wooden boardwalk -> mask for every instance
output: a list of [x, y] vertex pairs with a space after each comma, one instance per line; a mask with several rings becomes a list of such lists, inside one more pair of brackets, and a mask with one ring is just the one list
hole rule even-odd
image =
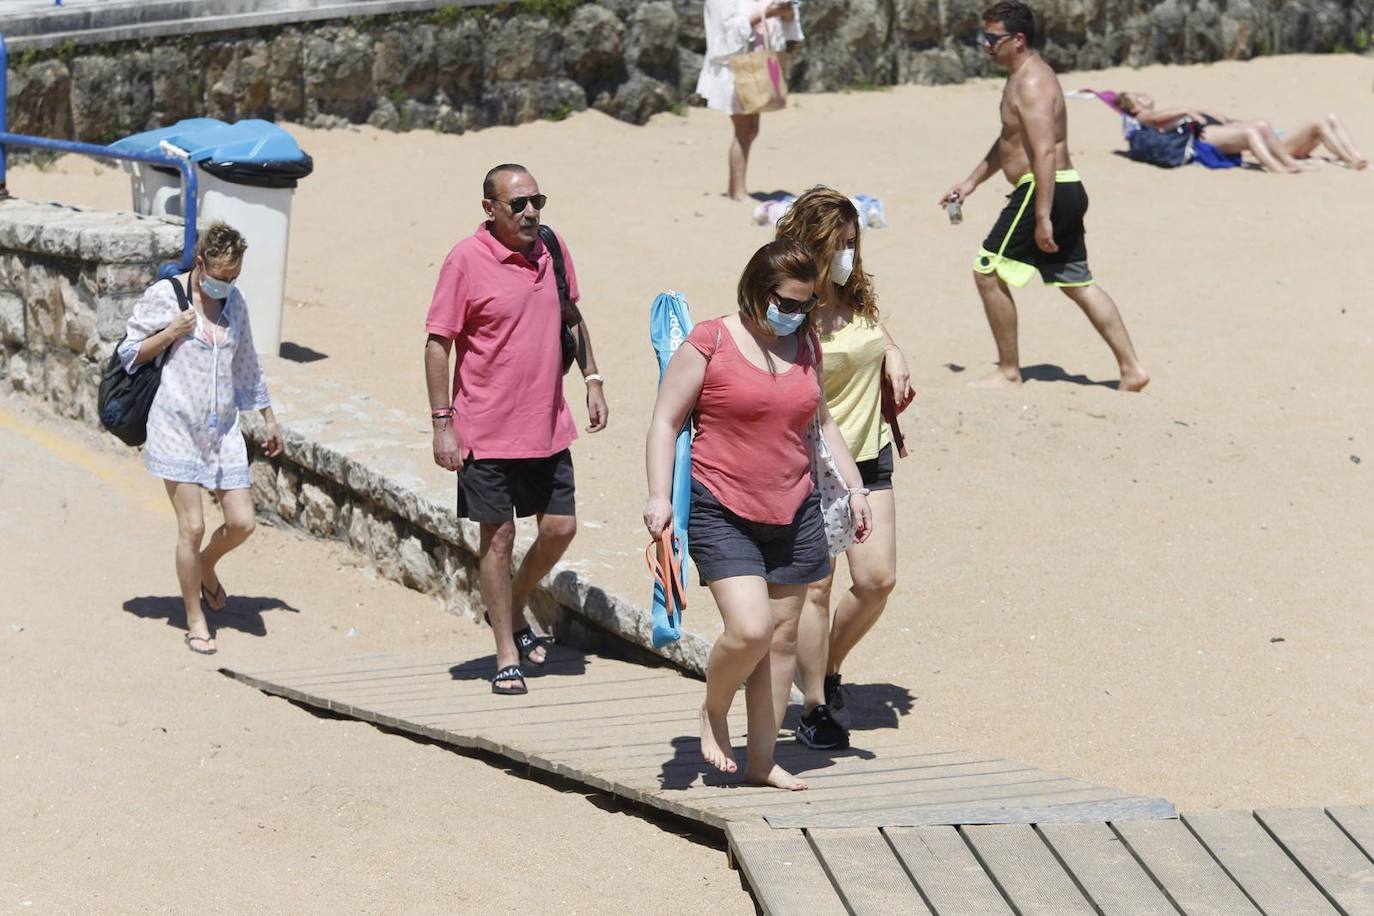
[[[490, 657], [462, 663], [450, 657], [363, 656], [289, 670], [224, 673], [268, 693], [461, 748], [475, 748], [719, 830], [736, 821], [764, 818], [784, 826], [907, 825], [1165, 817], [1175, 814], [1168, 802], [1107, 788], [983, 753], [920, 744], [891, 727], [854, 732], [852, 748], [841, 751], [814, 751], [780, 738], [777, 759], [811, 783], [809, 792], [792, 793], [746, 785], [707, 767], [700, 755], [696, 721], [705, 686], [667, 668], [647, 668], [553, 646], [549, 663], [529, 678], [530, 693], [522, 698], [491, 695], [488, 678], [495, 668]], [[742, 695], [729, 722], [738, 757], [742, 759], [744, 722]]]
[[[494, 660], [386, 655], [360, 656], [286, 670], [223, 673], [271, 694], [454, 746], [486, 752], [725, 832], [731, 855], [764, 913], [1061, 914], [1374, 914], [1374, 807], [1205, 813], [1177, 818], [1169, 802], [1095, 785], [990, 755], [920, 744], [897, 729], [904, 691], [892, 687], [884, 714], [857, 725], [850, 750], [815, 752], [782, 738], [777, 758], [812, 785], [805, 793], [751, 787], [707, 768], [698, 752], [697, 714], [704, 687], [667, 668], [647, 668], [554, 646], [547, 665], [529, 678], [531, 693], [524, 697], [497, 697], [488, 690]], [[730, 726], [738, 757], [743, 755], [742, 696]]]
[[732, 858], [742, 870], [762, 911], [768, 914], [936, 914], [940, 916], [1118, 914], [1206, 914], [1210, 916], [1314, 916], [1318, 914], [1374, 915], [1374, 805], [1343, 808], [1208, 812], [1166, 820], [957, 826], [779, 829], [754, 822], [732, 822], [727, 829]]

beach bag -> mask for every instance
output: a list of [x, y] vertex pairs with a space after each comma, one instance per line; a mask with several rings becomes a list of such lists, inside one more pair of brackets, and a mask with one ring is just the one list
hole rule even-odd
[[571, 302], [563, 253], [555, 232], [548, 226], [541, 224], [537, 230], [551, 257], [561, 307], [560, 342], [562, 357], [562, 370], [565, 375], [575, 361], [583, 354], [580, 333], [575, 335], [572, 330], [581, 323], [582, 317], [576, 304]]
[[[129, 446], [140, 446], [146, 441], [148, 417], [160, 382], [163, 354], [137, 367], [132, 374], [126, 371], [119, 357], [119, 347], [127, 338], [127, 334], [116, 347], [105, 369], [99, 386], [97, 403], [99, 422], [103, 427]], [[168, 278], [175, 290], [180, 311], [186, 311], [190, 306], [184, 288], [176, 277]]]
[[734, 79], [736, 100], [741, 114], [754, 114], [786, 108], [787, 85], [783, 70], [783, 53], [768, 48], [766, 27], [764, 48], [730, 55], [727, 60]]
[[1128, 135], [1129, 155], [1132, 159], [1166, 168], [1182, 167], [1189, 159], [1193, 135], [1185, 124], [1169, 132], [1142, 125]]
[[[857, 521], [851, 509], [849, 489], [840, 474], [838, 467], [821, 431], [819, 407], [808, 427], [807, 436], [814, 485], [818, 493], [829, 553], [835, 557], [858, 541]], [[816, 349], [808, 335], [807, 342], [819, 380], [819, 361], [816, 357]]]

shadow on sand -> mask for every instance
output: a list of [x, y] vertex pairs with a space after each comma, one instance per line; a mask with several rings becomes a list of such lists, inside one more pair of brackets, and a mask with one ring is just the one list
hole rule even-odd
[[1023, 382], [1064, 382], [1082, 386], [1094, 386], [1115, 389], [1119, 387], [1119, 380], [1094, 380], [1084, 375], [1070, 375], [1066, 370], [1059, 366], [1051, 364], [1039, 364], [1020, 368]]
[[[298, 609], [278, 598], [266, 596], [242, 596], [230, 594], [225, 608], [220, 611], [207, 611], [206, 616], [213, 631], [229, 629], [260, 637], [268, 635], [263, 615], [267, 611], [279, 610], [300, 613]], [[129, 599], [122, 606], [123, 611], [145, 619], [163, 619], [173, 628], [186, 630], [186, 617], [184, 604], [179, 596], [145, 596]]]

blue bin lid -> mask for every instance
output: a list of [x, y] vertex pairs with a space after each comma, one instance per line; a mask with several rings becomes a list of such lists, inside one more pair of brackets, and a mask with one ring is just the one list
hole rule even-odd
[[180, 121], [168, 127], [135, 134], [112, 143], [110, 148], [128, 151], [158, 152], [162, 141], [167, 141], [188, 152], [192, 162], [242, 163], [269, 162], [288, 162], [306, 157], [292, 136], [274, 123], [258, 119], [249, 119], [230, 124], [213, 118], [193, 118]]
[[273, 123], [258, 119], [249, 119], [230, 124], [213, 118], [191, 118], [167, 127], [132, 135], [109, 145], [111, 149], [129, 152], [158, 153], [162, 142], [166, 141], [188, 153], [190, 161], [200, 165], [213, 174], [230, 182], [271, 187], [294, 187], [298, 178], [309, 175], [313, 168], [311, 157], [302, 151], [291, 135]]

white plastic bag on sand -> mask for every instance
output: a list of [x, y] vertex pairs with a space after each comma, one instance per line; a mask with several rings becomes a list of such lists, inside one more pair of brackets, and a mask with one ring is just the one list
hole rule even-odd
[[789, 211], [796, 197], [789, 195], [781, 198], [762, 202], [755, 207], [753, 213], [754, 222], [759, 225], [773, 226]]
[[885, 215], [885, 211], [883, 203], [880, 199], [866, 195], [857, 195], [851, 199], [859, 214], [861, 223], [867, 228], [886, 228], [888, 224]]

